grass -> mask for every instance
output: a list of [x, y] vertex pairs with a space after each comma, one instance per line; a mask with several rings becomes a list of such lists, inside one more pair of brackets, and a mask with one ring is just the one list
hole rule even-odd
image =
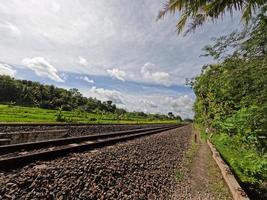
[[260, 200], [263, 199], [267, 199], [267, 154], [261, 154], [254, 148], [241, 143], [238, 136], [234, 136], [230, 137], [229, 135], [220, 133], [212, 134], [205, 131], [204, 127], [198, 124], [193, 125], [200, 131], [200, 139], [205, 140], [209, 138], [221, 155], [222, 157], [230, 167], [237, 179], [241, 185], [248, 193], [254, 199]]
[[176, 170], [175, 171], [175, 177], [178, 182], [181, 182], [186, 176], [190, 171], [192, 166], [193, 161], [198, 149], [198, 145], [194, 142], [193, 135], [192, 136], [189, 146], [185, 153], [185, 155], [184, 157], [181, 165], [182, 167]]
[[203, 142], [207, 141], [208, 137], [209, 139], [210, 134], [209, 134], [205, 131], [204, 127], [198, 124], [195, 124], [194, 122], [194, 127], [198, 133], [198, 137], [199, 136], [201, 141]]
[[[12, 106], [0, 104], [0, 123], [7, 123], [5, 122], [12, 123], [52, 123], [57, 123], [56, 119], [58, 114], [58, 110], [52, 110], [33, 107]], [[61, 114], [64, 119], [68, 122], [93, 123], [112, 123], [110, 124], [119, 123], [123, 124], [156, 123], [177, 123], [177, 120], [154, 120], [146, 118], [126, 118], [118, 119], [115, 114], [103, 114], [89, 113], [78, 111], [62, 111]]]
[[261, 154], [255, 149], [253, 147], [249, 148], [240, 143], [238, 139], [234, 136], [230, 137], [229, 135], [225, 134], [213, 134], [211, 140], [212, 142], [220, 153], [223, 158], [230, 167], [237, 179], [241, 185], [247, 192], [251, 199], [255, 199], [259, 200], [263, 199], [267, 199], [267, 154]]
[[226, 161], [231, 166], [235, 173], [242, 182], [255, 183], [261, 183], [265, 180], [267, 180], [267, 155], [259, 154], [256, 150], [252, 148], [249, 149], [241, 146], [243, 145], [238, 143], [234, 136], [233, 138], [225, 134], [213, 134], [212, 141], [215, 145], [218, 150]]
[[[195, 143], [194, 134], [192, 135], [189, 146], [186, 152], [181, 165], [180, 169], [175, 171], [175, 177], [178, 182], [182, 182], [188, 178], [191, 179], [191, 182], [196, 182], [203, 181], [203, 184], [205, 184], [203, 178], [205, 178], [208, 185], [198, 186], [194, 186], [197, 188], [190, 188], [197, 191], [198, 192], [207, 192], [212, 194], [217, 197], [216, 199], [224, 200], [231, 199], [231, 196], [228, 189], [223, 180], [220, 171], [212, 158], [210, 151], [206, 151], [203, 145], [205, 145], [202, 139]], [[197, 178], [193, 168], [197, 165], [203, 166], [197, 161], [200, 159], [204, 159], [205, 166], [204, 164], [205, 169], [199, 167], [198, 170], [207, 171], [203, 172], [204, 174], [202, 178]], [[201, 133], [197, 129], [193, 129], [193, 133], [197, 134], [201, 139]], [[197, 174], [202, 172], [198, 171], [197, 170]], [[201, 154], [197, 151], [203, 152]], [[202, 158], [197, 158], [200, 157], [202, 156]], [[204, 177], [205, 174], [207, 175]], [[202, 147], [202, 151], [201, 150]]]
[[224, 181], [220, 170], [217, 165], [215, 161], [213, 160], [211, 152], [209, 150], [209, 153], [207, 157], [206, 156], [207, 164], [207, 170], [209, 181], [210, 179], [209, 185], [210, 189], [214, 195], [215, 193], [217, 197], [219, 198], [217, 199], [227, 200], [232, 199], [230, 191], [228, 187]]

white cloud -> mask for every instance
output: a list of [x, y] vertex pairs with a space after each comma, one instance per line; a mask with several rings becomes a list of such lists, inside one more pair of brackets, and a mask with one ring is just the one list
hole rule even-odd
[[84, 58], [80, 56], [78, 57], [79, 59], [79, 64], [83, 65], [84, 66], [88, 66], [88, 61]]
[[[0, 55], [7, 63], [20, 64], [21, 58], [30, 57], [35, 57], [37, 53], [46, 58], [50, 58], [59, 71], [81, 73], [92, 75], [107, 75], [107, 70], [117, 66], [123, 71], [127, 72], [126, 77], [118, 76], [125, 80], [131, 79], [130, 74], [134, 74], [136, 82], [142, 82], [140, 75], [140, 66], [149, 61], [162, 68], [156, 70], [148, 69], [149, 73], [145, 71], [151, 83], [168, 85], [172, 84], [176, 85], [181, 84], [184, 79], [199, 74], [202, 65], [212, 59], [200, 57], [202, 47], [210, 42], [210, 37], [215, 37], [233, 30], [240, 25], [238, 18], [225, 17], [223, 23], [212, 25], [208, 24], [194, 34], [184, 37], [178, 37], [175, 33], [175, 25], [178, 15], [169, 15], [165, 20], [155, 21], [158, 11], [163, 6], [159, 1], [143, 0], [136, 0], [126, 4], [121, 0], [110, 0], [86, 1], [58, 0], [29, 0], [25, 1], [17, 0], [2, 0], [0, 6]], [[169, 83], [168, 74], [174, 78]], [[20, 39], [13, 39], [20, 34]]]
[[193, 103], [194, 101], [193, 97], [189, 96], [190, 95], [179, 93], [181, 94], [167, 93], [152, 93], [148, 94], [130, 93], [122, 92], [121, 95], [123, 96], [125, 105], [123, 106], [128, 110], [133, 111], [133, 110], [137, 111], [141, 111], [151, 113], [158, 113], [167, 114], [168, 112], [172, 112], [176, 115], [180, 115], [184, 118], [192, 118], [194, 114], [192, 110]]
[[108, 90], [108, 89], [92, 87], [90, 90], [89, 96], [90, 95], [91, 95], [95, 97], [100, 99], [101, 100], [105, 101], [109, 100], [116, 104], [123, 104], [123, 98], [120, 92], [115, 90]]
[[82, 76], [79, 78], [89, 83], [93, 84], [94, 82], [94, 80], [90, 79], [86, 76]]
[[56, 13], [60, 11], [61, 7], [60, 4], [54, 1], [53, 1], [51, 5], [51, 10]]
[[124, 82], [125, 81], [126, 73], [124, 71], [117, 68], [112, 68], [114, 69], [108, 69], [107, 72], [112, 78], [115, 78]]
[[41, 57], [36, 57], [32, 58], [25, 58], [22, 60], [22, 64], [28, 68], [34, 71], [36, 75], [40, 76], [41, 77], [47, 77], [57, 82], [64, 82], [64, 81], [57, 73], [57, 69], [46, 60], [45, 58]]
[[0, 30], [2, 29], [3, 31], [7, 31], [12, 35], [10, 36], [14, 36], [16, 37], [21, 35], [21, 32], [19, 28], [13, 24], [9, 22], [5, 21], [7, 22], [3, 22], [1, 23], [0, 21]]
[[146, 63], [141, 69], [141, 71], [140, 71], [145, 81], [163, 85], [168, 86], [171, 84], [170, 75], [169, 73], [160, 71], [152, 72], [151, 68], [155, 66], [155, 65], [150, 63]]
[[[185, 78], [193, 77], [200, 73], [201, 65], [211, 62], [211, 58], [200, 57], [202, 47], [210, 42], [210, 38], [224, 35], [241, 26], [239, 16], [235, 15], [232, 19], [226, 15], [222, 23], [212, 24], [206, 24], [194, 34], [179, 38], [175, 33], [175, 24], [177, 20], [177, 15], [166, 16], [164, 20], [156, 21], [155, 19], [163, 4], [159, 1], [143, 0], [128, 1], [122, 0], [75, 1], [71, 0], [29, 0], [25, 1], [17, 0], [2, 0], [0, 4], [0, 50], [1, 60], [15, 65], [20, 63], [23, 58], [33, 58], [37, 55], [51, 59], [59, 72], [82, 74], [100, 76], [105, 76], [109, 75], [120, 80], [129, 80], [141, 83], [149, 83], [163, 85], [183, 85]], [[127, 106], [134, 110], [133, 105], [155, 112], [166, 112], [172, 108], [169, 104], [158, 104], [160, 97], [154, 94], [149, 95], [145, 98], [154, 102], [159, 108], [146, 108], [138, 101], [145, 96], [141, 88], [136, 99], [137, 94], [131, 96], [134, 101], [129, 98]], [[41, 65], [41, 69], [35, 67], [36, 63], [30, 67], [36, 74], [47, 77], [60, 82], [65, 77], [58, 74], [56, 70], [47, 70], [47, 66]], [[129, 93], [134, 89], [127, 87], [126, 83], [119, 86]], [[127, 72], [125, 76], [113, 70], [114, 66], [118, 67], [120, 71]], [[104, 77], [100, 87], [111, 87], [110, 85], [106, 85]], [[144, 65], [148, 60], [155, 65], [150, 64]], [[165, 93], [168, 88], [163, 89], [160, 94]], [[24, 76], [23, 72], [19, 70], [18, 74]], [[107, 72], [109, 68], [111, 75]]]
[[15, 76], [16, 72], [17, 71], [13, 69], [12, 66], [11, 66], [7, 64], [0, 63], [0, 75], [7, 75], [13, 77]]
[[192, 111], [194, 100], [188, 95], [181, 95], [176, 97], [170, 96], [168, 96], [163, 99], [162, 103], [169, 105], [173, 110], [183, 116], [186, 115], [192, 117], [193, 113], [193, 109]]
[[150, 100], [145, 99], [142, 99], [138, 101], [146, 107], [157, 108], [158, 108], [157, 104], [154, 102]]
[[184, 118], [191, 118], [194, 116], [194, 112], [192, 110], [192, 106], [194, 101], [194, 97], [189, 91], [185, 93], [180, 93], [169, 89], [167, 93], [165, 89], [159, 89], [152, 92], [148, 92], [151, 90], [147, 90], [143, 92], [135, 91], [135, 92], [126, 90], [122, 90], [118, 91], [118, 90], [93, 87], [89, 90], [81, 89], [81, 91], [85, 96], [90, 97], [94, 97], [103, 101], [112, 100], [113, 103], [117, 104], [118, 107], [123, 108], [129, 111], [139, 111], [149, 113], [157, 113], [166, 114], [169, 112], [173, 112], [173, 114], [182, 116]]

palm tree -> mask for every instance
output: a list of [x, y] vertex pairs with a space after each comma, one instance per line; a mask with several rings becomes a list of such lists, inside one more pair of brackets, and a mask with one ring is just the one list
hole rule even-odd
[[234, 11], [242, 11], [242, 20], [247, 23], [251, 17], [254, 11], [255, 11], [260, 7], [267, 3], [267, 0], [168, 0], [163, 9], [159, 12], [158, 19], [162, 18], [168, 13], [173, 14], [178, 11], [182, 14], [181, 15], [176, 26], [179, 35], [189, 20], [190, 20], [189, 26], [185, 33], [186, 34], [191, 31], [194, 31], [197, 27], [201, 25], [208, 20], [216, 21], [219, 17], [223, 17], [226, 12], [228, 12], [232, 15]]

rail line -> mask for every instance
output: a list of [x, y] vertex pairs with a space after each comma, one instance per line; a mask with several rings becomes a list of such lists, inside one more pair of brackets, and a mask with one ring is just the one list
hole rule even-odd
[[[161, 127], [140, 129], [124, 131], [119, 131], [108, 133], [93, 135], [67, 138], [36, 142], [0, 146], [0, 153], [7, 157], [0, 158], [0, 170], [8, 170], [23, 166], [35, 161], [40, 160], [48, 160], [53, 159], [57, 157], [64, 156], [70, 153], [81, 152], [90, 150], [110, 145], [140, 137], [149, 135], [161, 132], [180, 127], [181, 125], [172, 125], [166, 126]], [[23, 155], [20, 154], [16, 155], [16, 152], [20, 152], [24, 151]], [[30, 151], [25, 153], [25, 150]], [[12, 155], [8, 155], [9, 152]]]
[[136, 133], [153, 130], [156, 130], [164, 127], [154, 127], [154, 128], [134, 129], [133, 130], [121, 131], [110, 132], [106, 133], [89, 135], [84, 136], [70, 137], [57, 139], [45, 140], [46, 141], [31, 142], [15, 144], [6, 145], [0, 146], [0, 155], [1, 155], [14, 152], [23, 150], [26, 151], [43, 148], [51, 146], [56, 146], [65, 145], [73, 143], [78, 143], [90, 140], [97, 140], [110, 137], [122, 136], [123, 135]]
[[114, 126], [123, 126], [128, 125], [126, 126], [137, 125], [169, 125], [171, 124], [165, 123], [160, 123], [162, 124], [154, 123], [143, 124], [141, 123], [106, 123], [61, 123], [63, 122], [59, 123], [55, 122], [56, 123], [1, 123], [0, 121], [0, 127], [11, 126], [9, 127], [24, 126], [33, 126], [31, 127], [40, 126], [49, 126], [47, 127], [54, 126]]

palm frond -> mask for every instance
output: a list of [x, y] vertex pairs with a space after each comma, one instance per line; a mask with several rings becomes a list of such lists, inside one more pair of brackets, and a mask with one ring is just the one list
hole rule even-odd
[[186, 13], [182, 15], [176, 26], [177, 30], [177, 33], [180, 34], [184, 28], [188, 19], [188, 18], [190, 15], [190, 13]]
[[157, 19], [158, 20], [164, 17], [168, 13], [173, 14], [176, 12], [180, 12], [181, 16], [176, 26], [178, 31], [176, 32], [181, 33], [187, 22], [189, 18], [193, 20], [189, 27], [188, 31], [185, 32], [187, 33], [191, 30], [195, 30], [199, 26], [203, 24], [207, 19], [211, 19], [213, 22], [219, 18], [219, 16], [223, 18], [226, 12], [230, 13], [232, 17], [235, 10], [236, 11], [242, 11], [243, 15], [242, 14], [242, 18], [246, 23], [252, 16], [252, 12], [258, 9], [259, 7], [267, 4], [266, 0], [168, 0], [164, 5], [162, 10], [159, 13]]
[[192, 18], [192, 22], [189, 24], [187, 29], [184, 34], [186, 36], [188, 33], [193, 32], [207, 20], [207, 16], [204, 14], [197, 14], [196, 16]]

